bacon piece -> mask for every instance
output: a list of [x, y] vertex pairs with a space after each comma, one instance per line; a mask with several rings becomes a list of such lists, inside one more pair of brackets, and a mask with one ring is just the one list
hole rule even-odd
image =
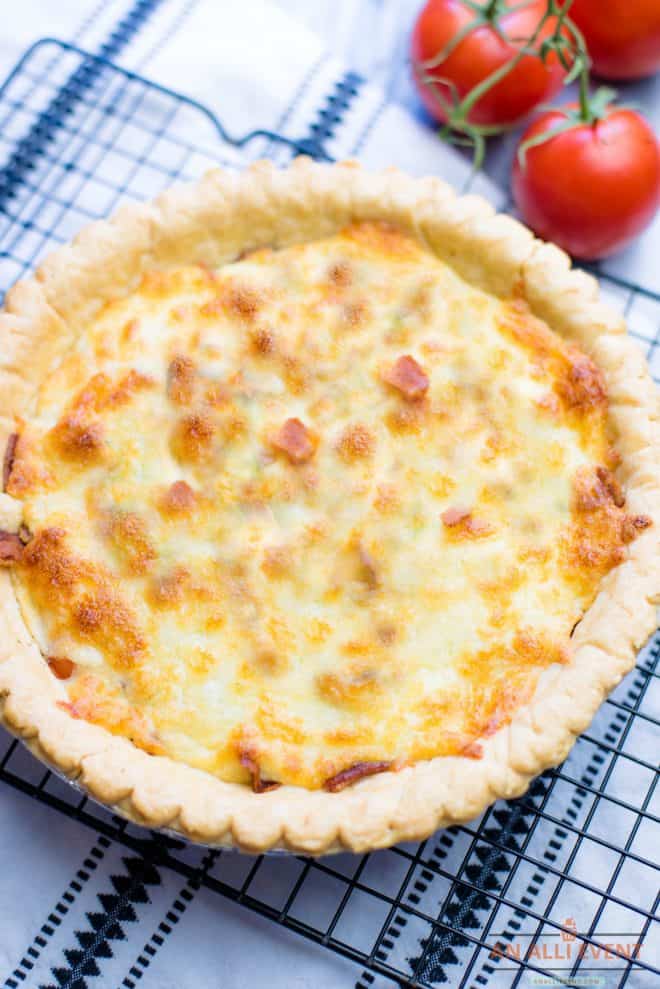
[[297, 418], [288, 418], [273, 439], [272, 444], [275, 448], [284, 452], [292, 463], [299, 464], [310, 460], [314, 454], [316, 445], [307, 427]]
[[2, 490], [6, 492], [9, 481], [15, 457], [16, 449], [19, 437], [17, 433], [12, 433], [8, 438], [4, 454], [2, 478], [3, 482]]
[[23, 551], [23, 544], [18, 534], [0, 530], [0, 566], [10, 566], [21, 560]]
[[577, 469], [573, 483], [574, 491], [574, 509], [580, 513], [589, 513], [602, 512], [613, 507], [622, 508], [625, 504], [625, 495], [616, 479], [607, 468], [600, 466], [593, 468], [586, 466]]
[[358, 552], [364, 581], [371, 590], [377, 589], [380, 583], [377, 562], [371, 553], [365, 547], [361, 542], [358, 546]]
[[69, 659], [65, 657], [48, 657], [47, 662], [52, 673], [59, 679], [65, 680], [70, 678], [75, 668], [75, 664]]
[[282, 785], [276, 781], [262, 779], [260, 768], [257, 762], [247, 750], [241, 750], [239, 757], [241, 765], [248, 770], [252, 779], [252, 788], [254, 793], [264, 793], [278, 788]]
[[185, 480], [179, 480], [172, 483], [163, 496], [161, 503], [161, 507], [166, 513], [175, 515], [188, 513], [192, 511], [196, 504], [197, 496], [195, 492]]
[[627, 516], [622, 520], [621, 536], [624, 543], [630, 543], [638, 536], [640, 532], [650, 527], [653, 523], [650, 517], [643, 515]]
[[396, 362], [384, 373], [384, 380], [400, 392], [408, 400], [414, 401], [422, 398], [429, 388], [429, 379], [425, 372], [415, 359], [409, 355], [405, 355], [398, 358]]
[[462, 749], [461, 754], [468, 758], [477, 759], [482, 759], [484, 754], [483, 747], [478, 741], [471, 741]]
[[602, 466], [596, 466], [596, 473], [597, 477], [610, 497], [616, 507], [621, 508], [625, 506], [625, 495], [618, 481], [612, 473], [606, 468]]
[[389, 761], [384, 761], [380, 762], [359, 762], [338, 773], [324, 782], [324, 787], [327, 791], [335, 793], [340, 791], [360, 780], [364, 778], [390, 770], [393, 764]]
[[456, 531], [457, 534], [478, 538], [491, 535], [494, 531], [492, 526], [484, 520], [473, 517], [471, 511], [468, 509], [457, 507], [451, 507], [441, 514], [441, 519], [444, 525], [448, 528]]
[[466, 528], [469, 534], [476, 537], [487, 536], [493, 533], [493, 527], [489, 523], [482, 519], [470, 517], [466, 523]]
[[470, 509], [455, 507], [451, 507], [443, 512], [441, 515], [441, 519], [444, 525], [448, 527], [453, 527], [470, 518], [471, 514]]

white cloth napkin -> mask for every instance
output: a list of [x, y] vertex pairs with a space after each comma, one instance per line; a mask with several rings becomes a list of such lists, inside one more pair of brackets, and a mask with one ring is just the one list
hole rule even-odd
[[[202, 986], [236, 989], [247, 985], [289, 988], [351, 986], [361, 974], [358, 967], [203, 889], [165, 868], [146, 866], [134, 853], [5, 785], [0, 792], [0, 973], [10, 987], [70, 986], [79, 989], [141, 985], [149, 989], [197, 989]], [[76, 0], [57, 3], [24, 0], [12, 10], [12, 39], [0, 40], [0, 70], [6, 70], [37, 32], [67, 38], [92, 51], [100, 51], [115, 28], [139, 10], [140, 29], [112, 54], [117, 62], [205, 103], [237, 136], [259, 126], [306, 138], [347, 78], [347, 68], [325, 51], [319, 39], [266, 0], [221, 3], [214, 0], [110, 0], [97, 4]], [[505, 195], [484, 176], [473, 177], [465, 160], [399, 107], [388, 104], [379, 88], [357, 82], [323, 147], [334, 157], [358, 156], [368, 165], [395, 164], [415, 174], [439, 174], [461, 189], [469, 185], [500, 205]], [[514, 859], [459, 832], [445, 832], [429, 842], [425, 855], [450, 877], [465, 865], [472, 880], [502, 891]], [[474, 892], [458, 890], [447, 904], [448, 879], [418, 867], [407, 882], [403, 899], [437, 917], [456, 918], [478, 937], [489, 910]], [[576, 847], [575, 830], [531, 829], [532, 812], [502, 806], [492, 820], [493, 835], [522, 842], [531, 835], [530, 853], [553, 869]], [[220, 144], [208, 121], [192, 110], [172, 126], [201, 150], [186, 162], [186, 174], [195, 175], [217, 159], [240, 166], [271, 147], [262, 140], [241, 151]], [[388, 913], [374, 897], [353, 895], [347, 905], [335, 935], [368, 949]], [[302, 888], [292, 912], [315, 927], [330, 919], [345, 888], [311, 871]], [[429, 932], [427, 924], [397, 913], [383, 956], [407, 972]], [[274, 858], [263, 863], [250, 893], [281, 908], [302, 865], [297, 860]], [[212, 860], [202, 850], [187, 848], [176, 854], [233, 888], [240, 888], [253, 864], [250, 858], [227, 854]], [[450, 938], [430, 945], [426, 978], [452, 981], [473, 949]], [[507, 897], [526, 896], [540, 914], [559, 881], [551, 870], [539, 885], [532, 865], [518, 868]], [[403, 879], [402, 860], [390, 851], [372, 855], [362, 880], [395, 896]], [[579, 743], [565, 772], [596, 787], [608, 767], [594, 759], [594, 745]], [[557, 922], [576, 915], [580, 930], [587, 928], [596, 907], [582, 901], [569, 883], [557, 898]], [[590, 841], [584, 872], [602, 889], [614, 866], [603, 847]], [[542, 801], [561, 822], [574, 788], [561, 782], [548, 794], [540, 783], [529, 803]], [[14, 750], [5, 767], [18, 778], [38, 783], [44, 769], [20, 747]], [[654, 881], [641, 868], [633, 886], [640, 903], [650, 905]], [[656, 312], [642, 300], [632, 313], [650, 340]], [[514, 910], [502, 905], [494, 930], [516, 932]], [[618, 786], [633, 805], [643, 784], [628, 773]], [[339, 855], [331, 866], [347, 876], [359, 866], [359, 859]], [[70, 788], [54, 779], [48, 789], [70, 802], [78, 799]], [[588, 812], [593, 798], [587, 793], [575, 811], [578, 824]], [[652, 854], [650, 834], [638, 841], [639, 855]], [[503, 987], [510, 973], [496, 971], [487, 978]], [[485, 975], [486, 955], [473, 968], [473, 977]], [[620, 698], [628, 702], [634, 679], [620, 689]], [[605, 709], [599, 717], [608, 731], [613, 710]], [[0, 736], [0, 761], [10, 745], [4, 732]], [[625, 305], [626, 293], [618, 293], [614, 304]], [[145, 196], [160, 189], [140, 189]]]

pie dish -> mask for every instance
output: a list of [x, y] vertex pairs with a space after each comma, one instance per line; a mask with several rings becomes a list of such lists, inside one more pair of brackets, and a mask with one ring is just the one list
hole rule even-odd
[[4, 487], [0, 500], [0, 690], [3, 722], [40, 757], [125, 817], [202, 842], [254, 851], [277, 847], [314, 854], [381, 847], [472, 818], [496, 798], [521, 795], [535, 774], [561, 761], [656, 625], [660, 583], [660, 484], [657, 392], [621, 317], [599, 300], [596, 280], [570, 267], [569, 258], [475, 196], [459, 198], [442, 181], [299, 159], [286, 170], [262, 162], [240, 175], [217, 172], [88, 228], [9, 292], [0, 321]]

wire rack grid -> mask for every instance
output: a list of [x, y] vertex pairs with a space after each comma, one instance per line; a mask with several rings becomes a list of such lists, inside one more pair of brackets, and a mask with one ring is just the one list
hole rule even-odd
[[[633, 671], [613, 694], [563, 766], [538, 778], [522, 799], [498, 803], [469, 825], [451, 828], [422, 843], [362, 856], [340, 855], [317, 860], [296, 857], [251, 857], [200, 848], [126, 824], [47, 771], [5, 734], [0, 735], [0, 780], [132, 850], [149, 866], [168, 868], [184, 877], [188, 896], [203, 886], [345, 957], [351, 963], [347, 980], [361, 986], [513, 986], [552, 983], [650, 986], [658, 984], [658, 800], [656, 765], [639, 754], [657, 751], [660, 640], [657, 636], [640, 656]], [[29, 50], [0, 90], [0, 273], [2, 290], [29, 271], [49, 249], [70, 239], [82, 225], [113, 212], [124, 200], [151, 198], [175, 180], [195, 178], [211, 165], [238, 167], [263, 154], [283, 160], [300, 151], [325, 158], [324, 143], [357, 82], [350, 77], [332, 96], [309, 135], [297, 141], [263, 130], [233, 139], [205, 107], [68, 44], [46, 39]], [[660, 333], [660, 294], [625, 281], [604, 278], [604, 291], [627, 315], [656, 372]], [[124, 985], [132, 989], [149, 963], [148, 945]]]

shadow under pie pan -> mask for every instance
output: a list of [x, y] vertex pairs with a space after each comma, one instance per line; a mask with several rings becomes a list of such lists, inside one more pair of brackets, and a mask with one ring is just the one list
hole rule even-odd
[[363, 851], [426, 837], [440, 827], [470, 820], [497, 799], [521, 795], [535, 775], [562, 761], [656, 626], [660, 586], [660, 447], [657, 391], [621, 316], [600, 302], [597, 283], [560, 252], [476, 196], [459, 197], [440, 179], [298, 160], [284, 170], [262, 161], [239, 175], [218, 171], [91, 226], [8, 292], [0, 322], [0, 447], [5, 453], [0, 512], [0, 689], [2, 721], [35, 755], [93, 799], [134, 822], [210, 846], [303, 852]]

